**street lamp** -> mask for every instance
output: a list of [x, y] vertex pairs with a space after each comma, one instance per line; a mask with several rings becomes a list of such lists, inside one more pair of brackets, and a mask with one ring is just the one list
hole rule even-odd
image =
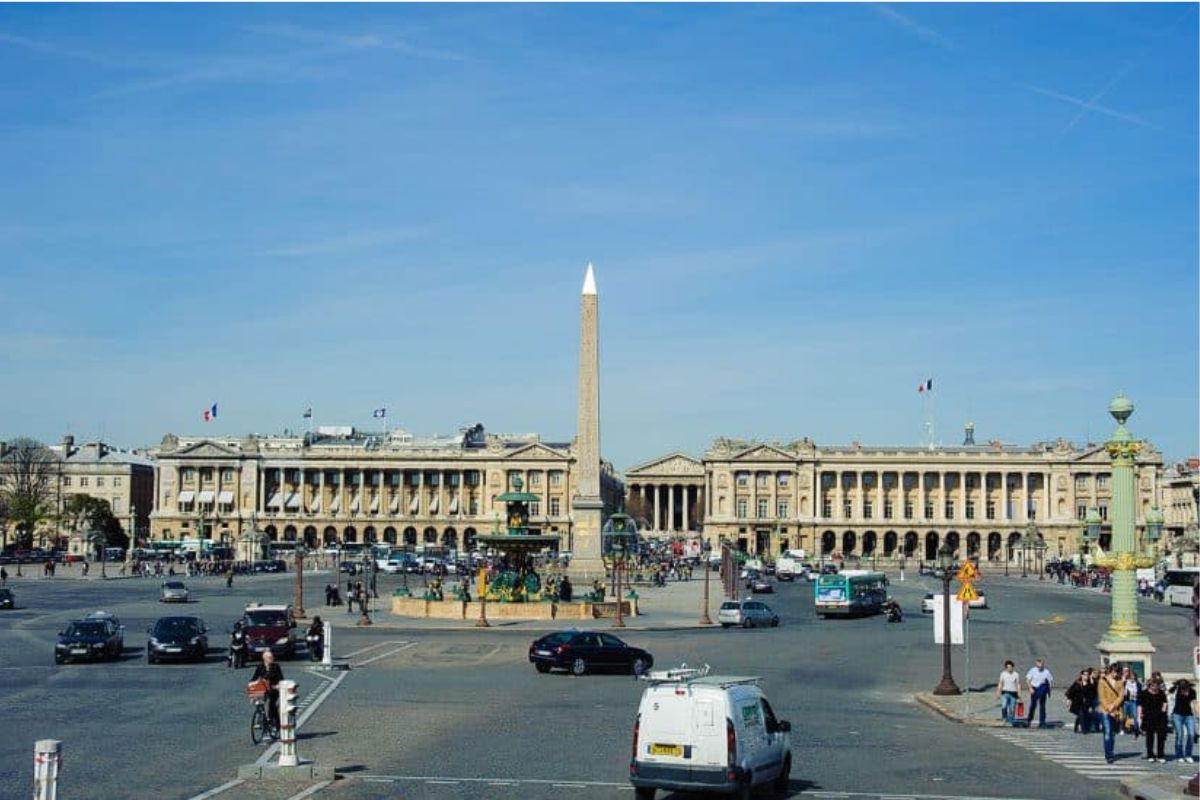
[[709, 612], [710, 599], [709, 598], [709, 585], [711, 569], [710, 557], [711, 549], [711, 542], [705, 539], [704, 544], [701, 550], [702, 556], [702, 566], [705, 578], [704, 587], [704, 592], [703, 609], [699, 624], [704, 625], [713, 625]]
[[303, 596], [303, 562], [305, 553], [305, 549], [303, 544], [298, 543], [295, 549], [295, 563], [296, 575], [295, 598], [295, 617], [302, 619], [306, 617]]
[[942, 572], [943, 592], [943, 672], [940, 683], [933, 689], [933, 694], [942, 696], [961, 695], [961, 690], [954, 681], [951, 671], [951, 628], [950, 615], [951, 611], [950, 592], [951, 573], [954, 566], [954, 558], [952, 549], [944, 542], [938, 552], [938, 563]]
[[1044, 555], [1047, 545], [1042, 537], [1039, 535], [1035, 541], [1033, 546], [1036, 554], [1036, 564], [1039, 576], [1039, 581], [1044, 581], [1045, 577], [1044, 559]]

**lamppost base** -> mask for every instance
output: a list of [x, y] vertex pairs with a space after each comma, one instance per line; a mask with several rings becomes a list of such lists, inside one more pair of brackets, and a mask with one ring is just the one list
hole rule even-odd
[[936, 696], [957, 696], [962, 694], [961, 690], [954, 681], [952, 677], [944, 676], [939, 684], [932, 690], [932, 694]]
[[700, 619], [699, 622], [700, 625], [710, 625], [714, 624], [709, 615], [706, 611]]
[[1101, 663], [1105, 665], [1115, 663], [1131, 666], [1142, 680], [1153, 672], [1152, 656], [1156, 649], [1145, 635], [1129, 639], [1111, 638], [1107, 635], [1096, 645], [1101, 657]]
[[369, 626], [373, 624], [369, 616], [364, 613], [359, 619], [355, 625], [362, 626]]
[[613, 622], [611, 626], [613, 628], [625, 628], [626, 626], [622, 619], [617, 618]]
[[477, 619], [474, 627], [479, 628], [487, 628], [491, 627], [487, 619], [482, 617]]

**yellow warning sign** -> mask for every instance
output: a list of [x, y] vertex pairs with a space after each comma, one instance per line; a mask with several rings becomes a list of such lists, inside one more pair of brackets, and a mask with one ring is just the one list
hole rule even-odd
[[956, 598], [962, 602], [970, 602], [978, 599], [978, 594], [971, 583], [965, 581], [961, 586]]
[[978, 579], [980, 575], [979, 571], [971, 561], [965, 561], [956, 575], [956, 579], [960, 581], [970, 581]]

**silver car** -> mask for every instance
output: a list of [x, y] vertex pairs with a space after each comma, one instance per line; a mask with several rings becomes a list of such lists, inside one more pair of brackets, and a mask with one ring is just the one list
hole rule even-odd
[[162, 583], [160, 595], [160, 602], [177, 602], [188, 603], [190, 597], [189, 592], [185, 585], [179, 581], [167, 581]]
[[767, 625], [774, 627], [779, 626], [779, 618], [766, 603], [758, 600], [749, 599], [745, 600], [730, 600], [723, 603], [718, 612], [718, 621], [724, 629], [734, 625], [745, 627], [755, 627], [759, 625]]

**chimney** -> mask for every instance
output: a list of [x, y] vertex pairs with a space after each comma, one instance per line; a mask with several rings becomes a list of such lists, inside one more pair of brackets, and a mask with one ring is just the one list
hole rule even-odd
[[975, 446], [976, 444], [974, 437], [974, 423], [969, 421], [965, 423], [964, 432], [964, 439], [963, 446]]
[[65, 434], [62, 439], [63, 457], [68, 457], [72, 454], [74, 447], [74, 436], [70, 434]]

